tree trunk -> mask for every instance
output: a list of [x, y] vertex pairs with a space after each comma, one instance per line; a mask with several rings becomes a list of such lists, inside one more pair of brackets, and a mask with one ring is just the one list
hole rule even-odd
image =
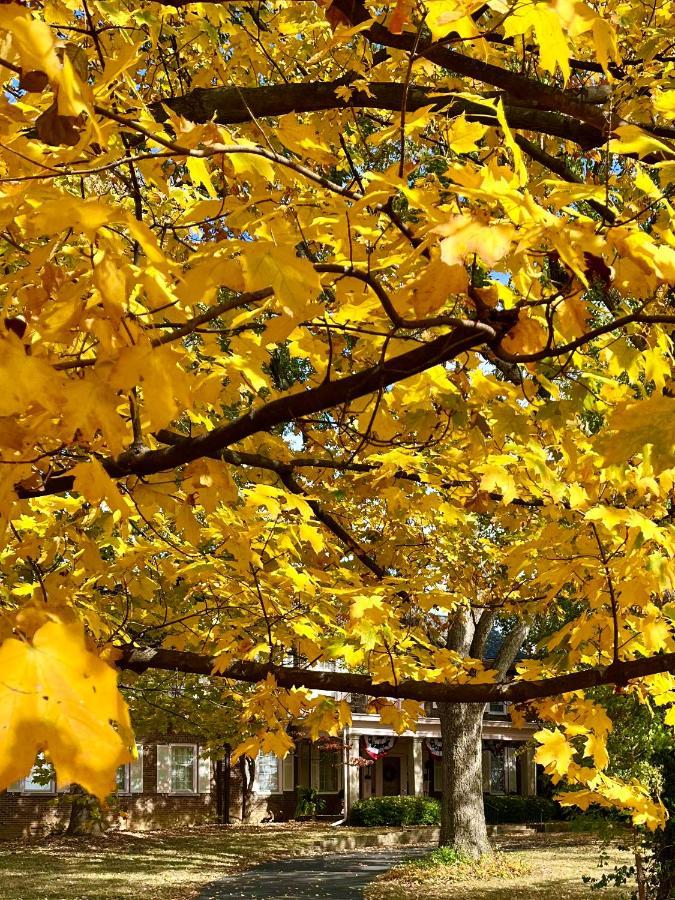
[[448, 846], [473, 858], [491, 853], [492, 849], [488, 839], [483, 800], [482, 769], [482, 721], [484, 709], [484, 704], [454, 704], [440, 703], [439, 707], [442, 741], [442, 786], [440, 846]]
[[675, 895], [675, 828], [672, 824], [672, 817], [662, 831], [658, 832], [655, 841], [655, 866], [657, 883], [656, 888], [656, 900], [671, 900]]
[[68, 825], [66, 831], [66, 835], [71, 837], [101, 835], [104, 830], [97, 799], [78, 785], [71, 785], [70, 794], [72, 798]]
[[242, 823], [246, 823], [250, 821], [251, 811], [251, 804], [253, 792], [253, 785], [255, 777], [255, 768], [256, 764], [254, 759], [250, 759], [244, 755], [240, 757], [240, 762], [242, 789]]

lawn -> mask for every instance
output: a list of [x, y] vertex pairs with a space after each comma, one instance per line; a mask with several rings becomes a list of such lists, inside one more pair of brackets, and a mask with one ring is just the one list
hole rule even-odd
[[97, 839], [75, 839], [53, 838], [31, 841], [0, 841], [0, 894], [4, 900], [161, 900], [186, 900], [195, 896], [204, 884], [267, 860], [315, 853], [336, 834], [329, 826], [284, 826], [228, 828], [213, 826], [140, 834], [113, 833]]
[[[264, 861], [326, 852], [338, 835], [351, 831], [363, 833], [363, 829], [336, 829], [324, 826], [292, 824], [256, 827], [203, 826], [187, 829], [139, 834], [112, 833], [97, 839], [67, 839], [57, 837], [32, 841], [0, 841], [0, 894], [6, 900], [191, 900], [204, 884]], [[597, 877], [604, 872], [597, 864], [603, 842], [588, 834], [514, 836], [499, 841], [499, 849], [522, 857], [532, 871], [513, 880], [491, 879], [450, 884], [426, 881], [422, 884], [411, 877], [411, 869], [402, 868], [403, 879], [380, 881], [367, 890], [367, 900], [402, 900], [422, 896], [427, 900], [580, 900], [629, 897], [629, 889], [592, 891], [580, 881], [583, 873]], [[610, 866], [631, 862], [630, 854], [611, 849]]]
[[[551, 900], [617, 900], [630, 897], [635, 886], [633, 882], [620, 888], [592, 889], [581, 880], [584, 875], [597, 879], [618, 865], [630, 865], [633, 861], [631, 853], [618, 849], [616, 842], [609, 846], [592, 834], [568, 834], [516, 835], [496, 841], [498, 849], [523, 860], [530, 869], [529, 874], [510, 879], [496, 878], [450, 882], [416, 866], [402, 866], [385, 874], [366, 891], [366, 900], [408, 900], [412, 897], [424, 896], [425, 900]], [[608, 858], [603, 867], [599, 867], [600, 855], [608, 851]]]

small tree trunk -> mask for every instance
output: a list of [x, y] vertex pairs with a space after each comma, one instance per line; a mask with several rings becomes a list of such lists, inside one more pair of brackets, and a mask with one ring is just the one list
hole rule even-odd
[[672, 824], [673, 821], [671, 817], [664, 830], [660, 831], [655, 841], [656, 875], [657, 879], [656, 894], [656, 900], [671, 900], [675, 895], [675, 828]]
[[440, 846], [449, 846], [473, 859], [492, 852], [487, 833], [483, 800], [482, 773], [482, 723], [484, 704], [462, 704], [440, 703], [439, 707], [442, 741], [442, 786]]
[[240, 759], [241, 778], [242, 786], [242, 823], [249, 822], [251, 814], [251, 805], [255, 775], [255, 760], [247, 757], [244, 754]]
[[103, 826], [97, 799], [78, 785], [72, 785], [70, 792], [72, 798], [68, 825], [66, 831], [66, 836], [86, 836], [99, 835], [103, 833]]

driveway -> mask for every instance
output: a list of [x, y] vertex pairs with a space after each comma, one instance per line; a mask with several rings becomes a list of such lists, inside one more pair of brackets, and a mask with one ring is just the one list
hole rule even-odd
[[427, 853], [430, 848], [402, 848], [379, 850], [364, 849], [360, 851], [312, 857], [304, 857], [267, 863], [246, 872], [214, 882], [206, 887], [199, 896], [198, 900], [225, 900], [232, 897], [241, 900], [293, 900], [316, 898], [327, 900], [361, 900], [365, 886], [383, 872], [407, 859]]

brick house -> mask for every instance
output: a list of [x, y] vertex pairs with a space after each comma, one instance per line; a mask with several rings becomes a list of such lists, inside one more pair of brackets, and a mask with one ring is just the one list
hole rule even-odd
[[[322, 814], [339, 819], [346, 815], [356, 800], [372, 796], [411, 795], [440, 796], [440, 724], [433, 705], [429, 704], [415, 731], [397, 735], [368, 712], [367, 697], [351, 695], [352, 723], [336, 741], [312, 743], [300, 736], [294, 751], [281, 761], [273, 755], [258, 756], [251, 805], [251, 821], [288, 820], [295, 816], [298, 788], [314, 786], [323, 800]], [[111, 826], [139, 830], [212, 822], [235, 822], [241, 818], [241, 767], [228, 765], [226, 758], [213, 763], [197, 739], [187, 734], [149, 736], [138, 745], [138, 760], [118, 770], [118, 789], [105, 816]], [[536, 794], [535, 764], [527, 743], [536, 726], [514, 727], [503, 704], [491, 704], [486, 708], [483, 730], [483, 773], [485, 794]], [[0, 837], [24, 836], [67, 827], [70, 799], [66, 793], [57, 791], [54, 781], [44, 784], [29, 776], [0, 794]]]
[[[340, 749], [324, 749], [321, 744], [299, 739], [294, 752], [281, 761], [272, 755], [258, 756], [254, 786], [254, 818], [285, 820], [293, 817], [297, 800], [297, 788], [315, 786], [324, 802], [323, 814], [339, 817], [347, 815], [354, 802], [372, 796], [421, 795], [440, 797], [441, 787], [440, 754], [441, 750], [440, 723], [433, 704], [426, 704], [426, 716], [418, 720], [416, 732], [406, 732], [398, 737], [390, 727], [381, 725], [378, 715], [368, 713], [367, 697], [351, 695], [352, 725], [344, 730], [339, 743]], [[483, 725], [483, 785], [485, 794], [519, 794], [533, 797], [536, 793], [536, 770], [532, 749], [528, 743], [538, 726], [529, 724], [517, 729], [512, 723], [504, 703], [487, 705]], [[240, 814], [240, 791], [232, 789], [231, 818], [234, 822]]]
[[[117, 791], [105, 816], [110, 825], [137, 830], [149, 829], [213, 821], [216, 817], [213, 766], [206, 752], [192, 736], [181, 734], [155, 736], [138, 744], [138, 759], [133, 763], [119, 767], [117, 774]], [[70, 812], [70, 799], [66, 790], [58, 790], [53, 779], [45, 784], [35, 770], [31, 775], [11, 785], [7, 791], [0, 793], [0, 837], [17, 837], [64, 829], [67, 825]]]

